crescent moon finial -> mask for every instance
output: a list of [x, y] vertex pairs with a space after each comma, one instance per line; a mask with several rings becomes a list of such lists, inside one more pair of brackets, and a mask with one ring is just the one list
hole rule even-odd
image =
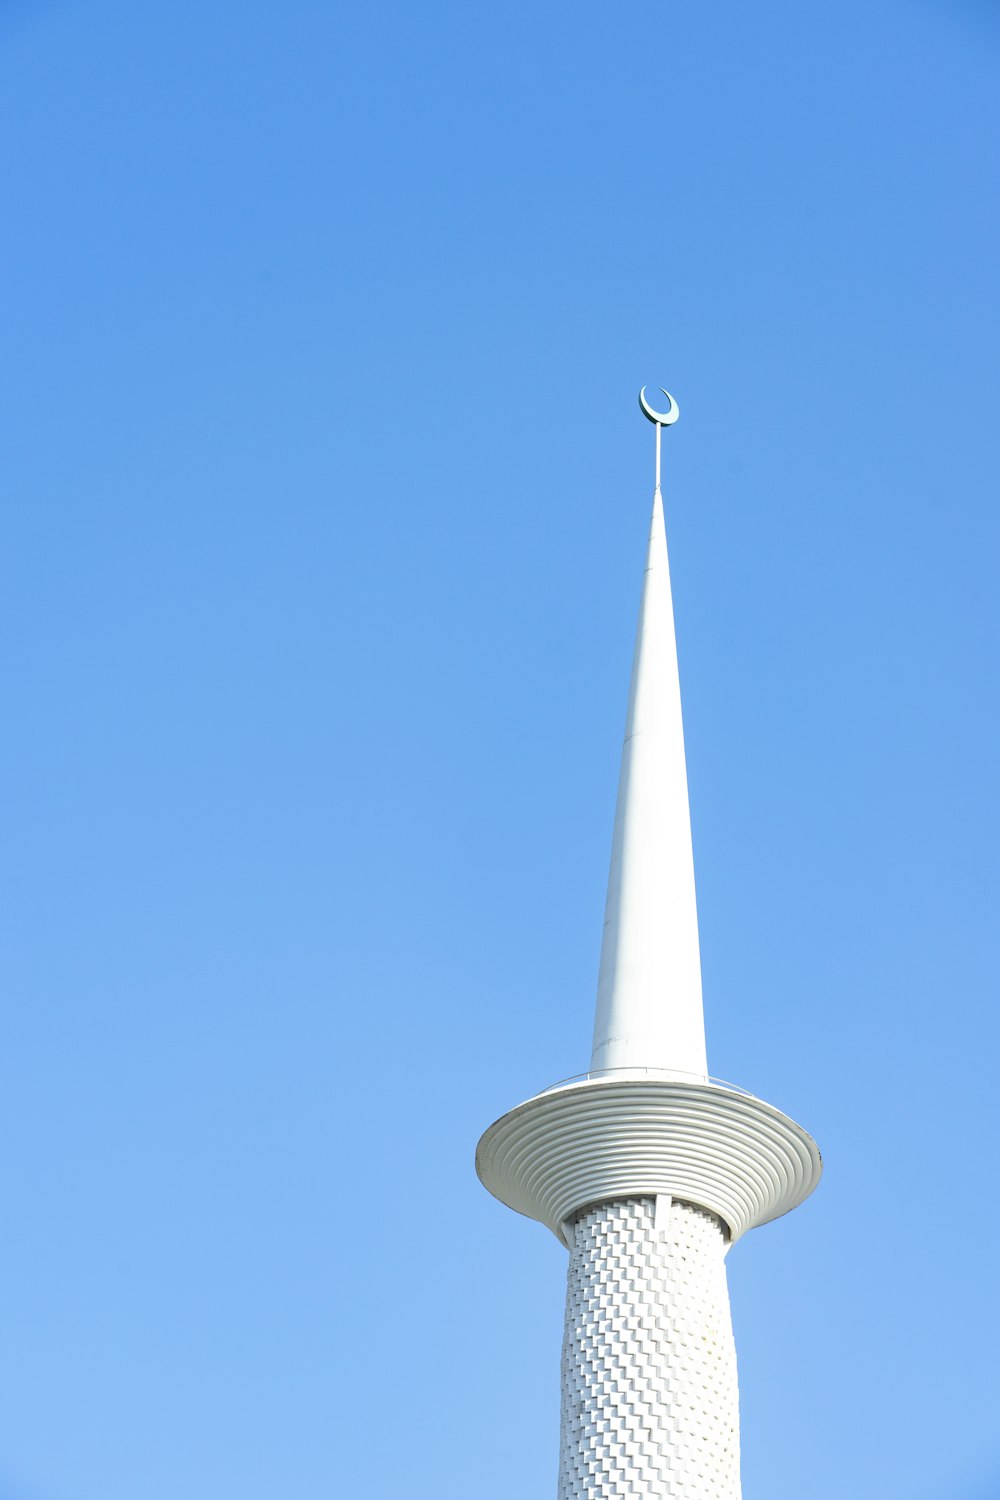
[[651, 406], [646, 397], [646, 388], [644, 385], [639, 394], [639, 404], [645, 416], [658, 427], [663, 427], [671, 425], [677, 421], [679, 414], [679, 409], [676, 401], [666, 389], [659, 388], [662, 394], [667, 398], [668, 408], [665, 413], [661, 413]]

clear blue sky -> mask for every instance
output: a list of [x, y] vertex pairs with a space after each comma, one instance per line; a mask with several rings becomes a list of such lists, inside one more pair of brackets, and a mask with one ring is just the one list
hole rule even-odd
[[683, 408], [666, 450], [667, 504], [686, 720], [711, 1066], [802, 1119], [825, 1149], [827, 1177], [809, 1205], [737, 1246], [729, 1270], [742, 1375], [745, 1500], [991, 1500], [1000, 1494], [996, 1409], [998, 724], [997, 421], [1000, 11], [985, 0], [603, 4], [63, 3], [0, 6], [2, 257], [2, 1041], [0, 1058], [0, 1500], [274, 1500], [274, 1496], [526, 1500], [554, 1492], [564, 1254], [545, 1231], [497, 1206], [472, 1174], [478, 1133], [517, 1099], [586, 1066], [621, 733], [650, 497], [651, 433], [634, 404], [642, 380], [667, 383]]

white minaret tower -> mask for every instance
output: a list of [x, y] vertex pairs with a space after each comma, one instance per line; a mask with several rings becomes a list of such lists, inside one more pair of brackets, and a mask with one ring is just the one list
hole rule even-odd
[[678, 407], [668, 393], [665, 414], [652, 408], [643, 389], [640, 406], [656, 427], [656, 484], [625, 731], [599, 976], [591, 1072], [545, 1091], [509, 1112], [484, 1133], [477, 1151], [477, 1172], [491, 1193], [516, 1210], [547, 1225], [570, 1252], [563, 1352], [559, 1500], [602, 1500], [625, 1496], [681, 1497], [685, 1500], [740, 1500], [738, 1389], [725, 1266], [727, 1251], [743, 1233], [798, 1206], [815, 1187], [822, 1168], [813, 1138], [776, 1108], [707, 1075], [693, 866], [674, 623], [660, 483], [660, 431], [677, 420]]

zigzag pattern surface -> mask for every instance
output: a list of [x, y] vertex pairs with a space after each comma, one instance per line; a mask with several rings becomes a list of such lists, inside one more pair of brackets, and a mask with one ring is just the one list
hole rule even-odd
[[620, 1497], [676, 1497], [680, 1500], [740, 1500], [738, 1386], [725, 1266], [726, 1239], [713, 1215], [688, 1204], [672, 1203], [658, 1226], [654, 1198], [629, 1198], [583, 1210], [575, 1220], [569, 1268], [563, 1353], [559, 1500], [616, 1500]]

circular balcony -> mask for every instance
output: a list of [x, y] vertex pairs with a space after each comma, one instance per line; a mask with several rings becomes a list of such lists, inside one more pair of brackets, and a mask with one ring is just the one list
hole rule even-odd
[[804, 1200], [818, 1184], [823, 1164], [813, 1137], [776, 1108], [730, 1085], [655, 1070], [635, 1068], [588, 1074], [553, 1086], [504, 1115], [484, 1133], [477, 1148], [476, 1169], [485, 1187], [504, 1204], [548, 1226], [565, 1245], [565, 1226], [583, 1206], [616, 1198], [665, 1194], [709, 1210], [724, 1223], [733, 1242], [749, 1229], [785, 1214]]

